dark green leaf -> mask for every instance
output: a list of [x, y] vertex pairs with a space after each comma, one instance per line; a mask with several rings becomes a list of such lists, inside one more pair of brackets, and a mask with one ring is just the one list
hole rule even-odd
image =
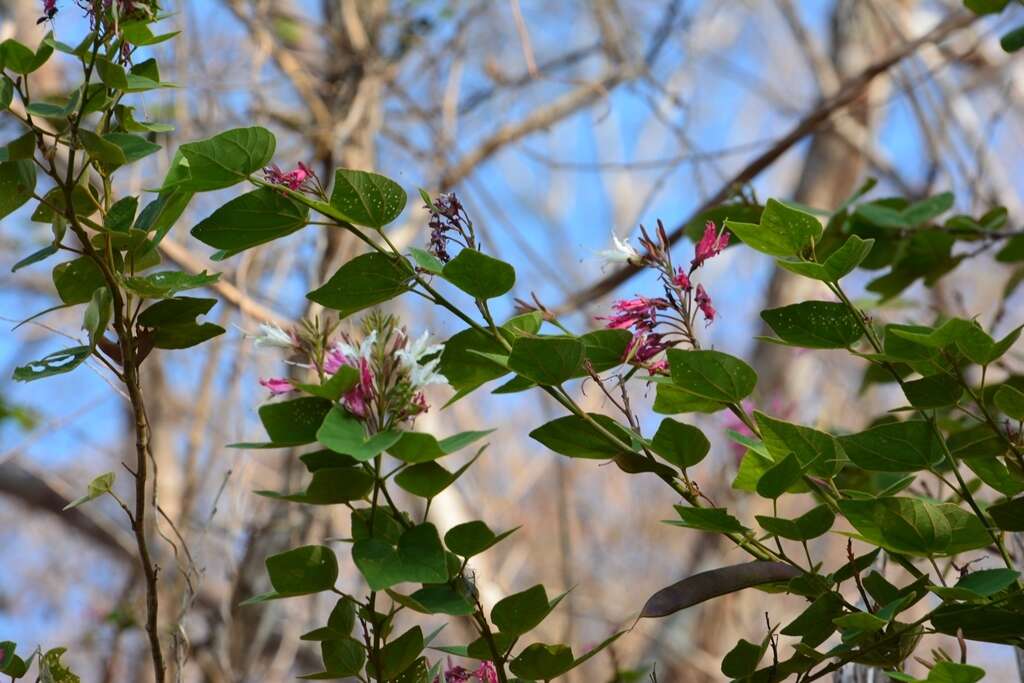
[[518, 527], [496, 535], [483, 521], [472, 521], [455, 526], [445, 534], [444, 541], [448, 549], [460, 556], [467, 558], [480, 554], [496, 544], [515, 531]]
[[465, 248], [456, 257], [443, 266], [442, 274], [444, 278], [463, 291], [478, 299], [488, 299], [500, 296], [511, 290], [515, 283], [516, 275], [514, 268], [507, 263], [472, 249]]
[[627, 348], [632, 338], [632, 334], [628, 330], [614, 329], [603, 329], [590, 332], [580, 336], [579, 340], [584, 344], [584, 352], [586, 360], [594, 371], [600, 373], [621, 365]]
[[753, 673], [765, 652], [767, 644], [763, 645], [755, 644], [742, 639], [723, 657], [721, 668], [722, 673], [731, 678], [740, 678]]
[[851, 272], [865, 260], [874, 245], [875, 239], [863, 239], [856, 235], [851, 235], [843, 245], [825, 259], [823, 263], [785, 259], [777, 259], [777, 263], [785, 269], [800, 275], [821, 281], [832, 282], [837, 281]]
[[5, 161], [0, 164], [0, 220], [20, 207], [32, 197], [36, 184], [36, 171], [33, 162], [27, 159], [13, 161]]
[[758, 481], [756, 488], [758, 494], [766, 498], [777, 498], [801, 479], [803, 471], [799, 460], [795, 454], [791, 453], [767, 469]]
[[273, 498], [311, 505], [329, 505], [346, 503], [362, 498], [373, 489], [373, 476], [360, 468], [346, 467], [320, 468], [313, 472], [312, 480], [305, 491], [292, 494], [283, 494], [271, 491], [256, 491], [257, 494]]
[[26, 382], [69, 372], [81, 364], [88, 358], [93, 350], [88, 346], [77, 346], [52, 353], [39, 360], [30, 362], [25, 365], [15, 368], [12, 377], [15, 381], [21, 381]]
[[381, 671], [376, 673], [377, 680], [384, 681], [393, 679], [407, 669], [418, 658], [424, 647], [424, 639], [420, 626], [414, 626], [399, 637], [392, 640], [381, 649], [379, 660]]
[[522, 592], [510, 595], [497, 602], [491, 612], [491, 620], [499, 629], [504, 634], [519, 636], [533, 629], [543, 621], [555, 606], [560, 598], [550, 601], [543, 585], [538, 584]]
[[835, 520], [835, 516], [828, 506], [823, 504], [816, 507], [797, 518], [793, 520], [758, 515], [756, 518], [759, 524], [768, 532], [786, 539], [797, 541], [804, 541], [819, 537], [830, 530]]
[[964, 390], [957, 378], [946, 374], [936, 374], [916, 380], [904, 382], [903, 389], [906, 396], [911, 405], [920, 409], [929, 409], [954, 405], [958, 403]]
[[678, 422], [670, 418], [664, 418], [661, 423], [651, 442], [652, 449], [659, 455], [672, 464], [682, 469], [698, 464], [706, 456], [710, 449], [710, 443], [704, 434], [696, 427]]
[[194, 321], [198, 316], [206, 314], [216, 304], [217, 300], [208, 298], [177, 297], [160, 300], [149, 306], [138, 316], [138, 323], [145, 327], [155, 328], [165, 325], [178, 325]]
[[568, 337], [529, 337], [523, 336], [515, 340], [508, 361], [509, 368], [517, 373], [542, 385], [558, 385], [576, 375], [583, 361], [584, 355], [584, 345], [579, 339]]
[[282, 445], [302, 445], [315, 442], [317, 438], [317, 432], [331, 408], [330, 401], [314, 397], [303, 397], [296, 399], [265, 404], [259, 408], [259, 416], [272, 442]]
[[404, 531], [399, 539], [397, 549], [389, 543], [378, 538], [371, 538], [357, 541], [352, 548], [353, 560], [372, 590], [382, 590], [402, 582], [441, 583], [448, 579], [447, 562], [436, 528], [432, 524], [426, 523]]
[[796, 346], [811, 348], [848, 348], [863, 335], [863, 330], [855, 315], [843, 303], [820, 301], [807, 301], [783, 307], [762, 311], [761, 316], [783, 342]]
[[402, 432], [399, 440], [386, 448], [389, 453], [399, 459], [411, 464], [428, 462], [449, 454], [453, 453], [490, 434], [493, 430], [463, 432], [440, 440], [429, 434], [416, 432]]
[[843, 452], [832, 435], [817, 430], [770, 417], [756, 410], [754, 416], [760, 430], [764, 445], [775, 459], [780, 459], [789, 453], [793, 453], [799, 461], [801, 468], [813, 474], [830, 478], [839, 472], [845, 460]]
[[359, 461], [368, 461], [396, 443], [403, 436], [402, 432], [391, 430], [380, 432], [368, 437], [363, 424], [342, 408], [335, 405], [318, 426], [315, 436], [316, 440], [324, 446], [339, 453], [349, 455]]
[[407, 196], [404, 190], [395, 182], [381, 175], [367, 172], [339, 168], [335, 173], [335, 180], [330, 200], [330, 204], [354, 224], [379, 229], [391, 222], [401, 213], [407, 203]]
[[145, 276], [125, 277], [123, 281], [125, 287], [141, 297], [146, 298], [158, 299], [174, 297], [178, 293], [185, 290], [204, 287], [217, 282], [220, 277], [219, 273], [208, 274], [205, 270], [197, 274], [191, 274], [178, 271], [164, 271]]
[[1020, 50], [1024, 45], [1024, 25], [1021, 25], [1003, 35], [1000, 40], [1000, 45], [1005, 52], [1011, 53]]
[[207, 139], [181, 145], [169, 171], [162, 190], [176, 189], [188, 192], [203, 192], [229, 187], [242, 181], [250, 174], [266, 166], [272, 158], [276, 147], [276, 141], [272, 133], [263, 127], [249, 127], [229, 130]]
[[541, 643], [533, 643], [517, 655], [510, 663], [510, 668], [516, 676], [529, 680], [551, 680], [561, 675], [573, 667], [574, 657], [570, 648], [565, 645], [549, 645]]
[[332, 589], [338, 577], [338, 566], [336, 557], [329, 547], [318, 545], [309, 545], [268, 557], [265, 561], [273, 590], [271, 593], [261, 594], [242, 603], [244, 605], [274, 599], [311, 594]]
[[308, 216], [308, 208], [272, 189], [263, 187], [239, 196], [219, 208], [192, 229], [191, 234], [205, 244], [234, 253], [280, 238], [304, 227]]
[[[555, 452], [572, 457], [598, 459], [611, 459], [623, 452], [622, 448], [612, 443], [596, 428], [589, 422], [576, 415], [569, 415], [549, 422], [530, 432], [530, 436]], [[606, 431], [626, 443], [630, 443], [629, 432], [611, 418], [603, 415], [590, 413], [589, 417]]]
[[822, 227], [817, 218], [773, 199], [769, 199], [761, 216], [759, 225], [727, 221], [726, 226], [741, 240], [749, 246], [764, 253], [778, 257], [788, 257], [798, 255], [814, 241], [821, 237]]
[[1005, 531], [1024, 532], [1024, 498], [1016, 498], [1008, 501], [990, 506], [987, 511], [999, 528]]
[[748, 531], [743, 525], [724, 508], [706, 508], [686, 507], [677, 504], [675, 508], [681, 520], [668, 520], [668, 524], [710, 532], [725, 533], [744, 533]]
[[1024, 393], [1010, 385], [1004, 384], [997, 389], [994, 395], [993, 399], [996, 405], [1004, 414], [1013, 419], [1018, 420], [1024, 420]]
[[839, 441], [852, 462], [865, 470], [888, 472], [910, 472], [930, 469], [943, 459], [942, 445], [929, 423], [920, 419], [882, 424], [860, 433], [839, 437]]
[[324, 306], [338, 311], [341, 317], [345, 317], [355, 312], [389, 300], [408, 290], [408, 284], [413, 275], [412, 270], [404, 259], [399, 262], [386, 255], [375, 253], [369, 253], [357, 257], [345, 264], [321, 287], [307, 294], [308, 298]]
[[753, 369], [742, 360], [721, 352], [710, 350], [686, 350], [670, 349], [667, 353], [673, 383], [681, 389], [700, 398], [723, 403], [738, 402], [750, 394], [756, 385], [757, 376]]

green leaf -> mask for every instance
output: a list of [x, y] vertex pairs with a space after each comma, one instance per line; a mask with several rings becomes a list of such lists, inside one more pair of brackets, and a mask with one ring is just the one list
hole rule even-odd
[[63, 512], [77, 507], [85, 503], [100, 497], [112, 491], [115, 478], [115, 472], [107, 472], [94, 478], [88, 485], [86, 494], [72, 501], [62, 508]]
[[542, 385], [555, 386], [575, 376], [584, 359], [584, 345], [579, 339], [561, 336], [553, 337], [529, 337], [523, 336], [514, 341], [508, 360], [509, 368], [521, 375]]
[[0, 44], [0, 64], [5, 68], [22, 75], [28, 75], [42, 66], [48, 59], [53, 52], [53, 48], [45, 40], [40, 44], [35, 52], [11, 37]]
[[326, 639], [321, 642], [321, 654], [325, 669], [323, 673], [301, 675], [297, 678], [309, 680], [322, 680], [342, 678], [361, 674], [366, 658], [365, 648], [361, 643], [350, 637], [346, 637]]
[[0, 110], [7, 110], [12, 102], [14, 90], [13, 83], [10, 79], [5, 76], [0, 76]]
[[410, 251], [412, 258], [420, 269], [439, 276], [442, 272], [445, 264], [439, 259], [431, 253], [421, 248], [411, 247]]
[[759, 645], [742, 639], [723, 657], [721, 668], [722, 673], [731, 678], [741, 678], [752, 674], [766, 651], [767, 643]]
[[83, 129], [78, 131], [78, 137], [91, 159], [108, 167], [115, 167], [126, 164], [128, 160], [124, 152], [119, 146], [89, 130]]
[[1016, 584], [1021, 573], [1010, 569], [996, 568], [976, 571], [963, 576], [953, 587], [929, 586], [930, 590], [946, 600], [980, 600], [994, 595]]
[[164, 271], [145, 276], [126, 277], [122, 279], [125, 287], [141, 297], [155, 299], [170, 298], [182, 291], [206, 286], [218, 282], [221, 273], [208, 274], [205, 270], [197, 274], [191, 274], [178, 271]]
[[27, 382], [69, 372], [83, 363], [92, 354], [92, 349], [88, 346], [76, 346], [49, 354], [43, 358], [26, 364], [15, 369], [12, 376], [15, 381]]
[[964, 4], [968, 9], [977, 14], [985, 14], [1002, 12], [1010, 0], [964, 0]]
[[138, 317], [138, 322], [141, 326], [155, 328], [166, 325], [177, 325], [194, 321], [199, 316], [208, 313], [216, 303], [216, 299], [208, 298], [177, 297], [160, 300], [146, 308]]
[[724, 508], [699, 508], [676, 505], [675, 508], [681, 520], [670, 520], [666, 522], [671, 525], [718, 533], [745, 533], [749, 530], [744, 526]]
[[853, 463], [865, 470], [887, 472], [909, 472], [931, 469], [943, 459], [942, 445], [929, 423], [921, 420], [885, 423], [860, 433], [839, 437], [839, 442]]
[[763, 497], [774, 499], [779, 497], [800, 480], [803, 472], [799, 459], [791, 453], [767, 469], [757, 482], [756, 492]]
[[839, 472], [845, 460], [843, 450], [832, 435], [817, 430], [770, 417], [756, 410], [754, 416], [759, 428], [765, 447], [776, 460], [784, 457], [789, 453], [793, 453], [798, 459], [802, 469], [816, 475], [831, 478]]
[[[424, 648], [424, 639], [420, 626], [414, 626], [399, 637], [392, 640], [380, 650], [380, 660], [381, 672], [375, 672], [375, 678], [380, 681], [392, 680], [412, 665]], [[372, 661], [369, 669], [373, 670]]]
[[769, 533], [794, 541], [807, 541], [825, 534], [831, 529], [835, 519], [835, 515], [828, 506], [823, 504], [792, 520], [775, 517], [756, 515], [757, 522]]
[[1020, 498], [1016, 498], [990, 506], [987, 510], [988, 513], [999, 528], [1005, 531], [1010, 531], [1019, 532], [1024, 531], [1024, 497]]
[[156, 330], [153, 339], [153, 343], [156, 348], [167, 349], [182, 349], [189, 348], [207, 341], [222, 334], [226, 331], [223, 327], [212, 323], [184, 323], [186, 324], [162, 326]]
[[761, 311], [761, 316], [783, 342], [791, 345], [809, 348], [848, 348], [863, 336], [863, 330], [854, 314], [843, 303], [820, 301], [808, 301], [783, 307]]
[[407, 202], [407, 194], [398, 184], [382, 175], [361, 171], [345, 169], [336, 169], [334, 185], [329, 203], [342, 214], [352, 224], [379, 229], [391, 222], [400, 215]]
[[1015, 645], [1020, 645], [1020, 612], [1016, 610], [968, 604], [948, 604], [935, 609], [931, 614], [931, 624], [938, 632], [954, 636], [961, 633], [966, 639]]
[[283, 494], [276, 492], [263, 490], [255, 492], [262, 496], [310, 505], [329, 505], [346, 503], [363, 498], [372, 490], [374, 478], [371, 474], [360, 468], [348, 467], [320, 468], [313, 472], [312, 479], [305, 491], [292, 494]]
[[557, 604], [561, 597], [549, 601], [546, 591], [543, 585], [538, 584], [526, 590], [506, 597], [496, 603], [491, 612], [491, 620], [503, 634], [519, 636], [535, 628], [544, 620]]
[[843, 245], [827, 257], [823, 263], [785, 259], [776, 259], [779, 266], [794, 273], [810, 278], [827, 282], [835, 282], [851, 272], [864, 261], [873, 248], [875, 240], [871, 239], [863, 239], [856, 235], [851, 235]]
[[444, 550], [436, 529], [432, 524], [426, 523], [404, 531], [398, 541], [397, 548], [379, 538], [370, 538], [356, 541], [352, 550], [353, 560], [372, 590], [383, 590], [402, 582], [431, 583], [441, 583], [447, 581], [448, 573]]
[[377, 253], [368, 253], [355, 258], [345, 264], [321, 287], [307, 294], [307, 298], [324, 306], [338, 311], [341, 317], [345, 317], [355, 312], [387, 301], [408, 290], [413, 273], [406, 260], [397, 261], [386, 255]]
[[401, 488], [416, 496], [427, 498], [433, 498], [453, 483], [457, 478], [462, 469], [454, 474], [435, 462], [430, 461], [413, 465], [400, 471], [395, 478], [395, 483]]
[[769, 199], [761, 216], [759, 225], [730, 221], [726, 221], [726, 227], [739, 237], [744, 243], [758, 251], [777, 257], [791, 257], [799, 254], [822, 235], [822, 227], [817, 218], [773, 199]]
[[573, 667], [574, 658], [571, 648], [565, 645], [551, 645], [540, 643], [533, 643], [517, 655], [510, 663], [510, 670], [518, 677], [529, 680], [551, 680], [561, 675]]
[[249, 127], [230, 130], [206, 139], [181, 145], [169, 171], [162, 190], [176, 189], [187, 192], [202, 192], [226, 188], [241, 182], [250, 174], [266, 166], [272, 158], [276, 147], [276, 140], [271, 132], [261, 127]]
[[312, 443], [317, 440], [317, 432], [331, 408], [330, 401], [315, 397], [302, 397], [296, 399], [265, 404], [259, 408], [259, 416], [268, 435], [275, 444], [292, 446]]
[[443, 266], [442, 276], [461, 290], [478, 299], [491, 299], [502, 295], [511, 290], [515, 283], [516, 275], [514, 268], [509, 264], [472, 249], [465, 248], [453, 259]]
[[216, 210], [192, 229], [191, 234], [203, 243], [216, 248], [226, 250], [234, 254], [246, 249], [269, 242], [297, 231], [306, 225], [308, 208], [272, 189], [262, 187], [231, 200]]
[[445, 534], [444, 541], [449, 550], [466, 559], [484, 552], [518, 529], [517, 527], [496, 535], [483, 521], [472, 521], [455, 526]]
[[337, 401], [357, 384], [360, 378], [359, 370], [351, 366], [342, 366], [322, 384], [294, 383], [295, 388], [310, 394], [333, 401]]
[[651, 442], [652, 450], [672, 464], [682, 469], [695, 465], [702, 461], [710, 449], [710, 443], [704, 434], [696, 427], [678, 422], [670, 418], [664, 418], [661, 423]]
[[27, 159], [13, 161], [5, 161], [0, 164], [0, 219], [5, 217], [23, 205], [32, 197], [36, 184], [36, 171], [33, 162]]
[[109, 324], [112, 313], [112, 296], [110, 290], [104, 286], [95, 290], [89, 303], [84, 312], [82, 328], [87, 332], [91, 345], [94, 349]]
[[154, 45], [172, 39], [180, 33], [179, 30], [158, 35], [154, 35], [145, 21], [134, 21], [132, 22], [126, 22], [121, 25], [121, 34], [124, 40], [136, 46], [145, 46]]
[[742, 360], [721, 352], [710, 350], [686, 350], [670, 349], [667, 353], [673, 383], [681, 389], [697, 397], [723, 403], [738, 402], [750, 394], [756, 385], [757, 376], [753, 369]]
[[316, 433], [316, 440], [327, 448], [350, 456], [361, 462], [370, 460], [394, 444], [403, 436], [402, 432], [391, 430], [380, 432], [368, 437], [363, 424], [342, 408], [335, 405], [323, 420]]
[[725, 409], [725, 404], [694, 395], [671, 383], [670, 377], [655, 376], [650, 379], [656, 386], [655, 400], [652, 408], [655, 413], [671, 415], [690, 412], [699, 413], [713, 413]]
[[1018, 420], [1024, 420], [1024, 393], [1010, 385], [1004, 384], [999, 387], [994, 394], [993, 399], [996, 405], [1004, 414], [1013, 419]]
[[[555, 452], [571, 457], [597, 459], [611, 459], [622, 453], [623, 449], [613, 444], [596, 428], [588, 421], [576, 415], [569, 415], [549, 422], [530, 432], [529, 436]], [[592, 420], [625, 443], [630, 443], [631, 439], [629, 432], [611, 418], [600, 414], [587, 413]]]
[[480, 431], [467, 431], [439, 440], [430, 434], [417, 432], [402, 432], [400, 439], [387, 447], [388, 452], [395, 457], [411, 464], [428, 462], [455, 452], [490, 434], [494, 430], [482, 430]]
[[330, 548], [320, 545], [309, 545], [268, 557], [265, 562], [273, 590], [244, 601], [242, 605], [253, 604], [270, 600], [311, 594], [333, 589], [339, 571], [336, 557]]
[[917, 556], [935, 556], [950, 555], [987, 545], [991, 540], [981, 523], [972, 515], [951, 504], [934, 504], [921, 499], [901, 497], [883, 497], [866, 500], [839, 500], [840, 510], [863, 538], [890, 551]]
[[85, 256], [59, 264], [53, 270], [53, 281], [60, 299], [67, 304], [76, 304], [89, 302], [92, 297], [94, 291], [106, 284], [103, 274], [95, 262]]
[[1003, 35], [1000, 40], [1000, 45], [1005, 52], [1012, 53], [1017, 51], [1024, 47], [1024, 25], [1021, 25]]
[[594, 372], [600, 373], [618, 366], [622, 364], [625, 352], [633, 336], [630, 331], [619, 329], [602, 329], [590, 332], [580, 336], [579, 340], [584, 344], [584, 355]]
[[936, 374], [916, 380], [903, 382], [903, 390], [910, 404], [916, 408], [923, 409], [931, 409], [954, 405], [958, 403], [964, 391], [958, 379], [952, 376], [944, 374]]

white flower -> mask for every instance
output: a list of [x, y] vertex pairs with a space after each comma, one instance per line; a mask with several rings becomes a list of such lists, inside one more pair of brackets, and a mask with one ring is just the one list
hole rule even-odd
[[338, 341], [335, 345], [335, 349], [348, 360], [353, 363], [361, 359], [369, 361], [372, 354], [372, 350], [377, 338], [377, 331], [374, 330], [364, 338], [357, 348], [344, 341]]
[[613, 249], [602, 250], [599, 254], [606, 262], [610, 263], [629, 262], [634, 263], [641, 260], [641, 256], [627, 240], [620, 240], [613, 230], [612, 237], [614, 245]]
[[422, 358], [437, 353], [443, 349], [443, 344], [429, 344], [429, 332], [425, 332], [415, 341], [407, 341], [404, 349], [400, 349], [396, 353], [402, 367], [408, 370], [412, 387], [416, 390], [431, 384], [447, 384], [447, 379], [436, 371], [440, 358], [435, 358], [424, 364], [420, 362]]
[[294, 338], [287, 332], [275, 324], [271, 323], [261, 323], [259, 326], [259, 333], [255, 335], [255, 340], [254, 345], [258, 348], [266, 347], [289, 348], [294, 348], [296, 345]]

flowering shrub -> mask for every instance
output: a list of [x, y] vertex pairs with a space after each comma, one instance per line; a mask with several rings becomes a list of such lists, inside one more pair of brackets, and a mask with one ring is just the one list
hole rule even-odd
[[[324, 669], [307, 677], [388, 681], [554, 680], [598, 654], [622, 632], [580, 654], [566, 644], [523, 641], [560, 603], [542, 584], [526, 588], [485, 609], [474, 583], [471, 560], [508, 537], [479, 519], [441, 530], [430, 520], [430, 503], [484, 452], [453, 472], [442, 459], [486, 439], [486, 430], [439, 436], [415, 430], [417, 416], [428, 410], [423, 388], [446, 383], [460, 399], [495, 379], [512, 376], [506, 390], [545, 392], [566, 412], [529, 434], [560, 456], [614, 462], [626, 476], [653, 475], [679, 497], [671, 524], [692, 533], [720, 534], [750, 557], [746, 561], [679, 580], [640, 605], [642, 618], [659, 618], [724, 594], [757, 586], [805, 598], [806, 609], [789, 623], [769, 623], [760, 642], [739, 641], [721, 663], [724, 675], [744, 681], [817, 680], [850, 662], [869, 664], [909, 682], [901, 667], [934, 634], [956, 635], [963, 649], [956, 660], [941, 652], [930, 663], [929, 681], [975, 681], [984, 673], [966, 662], [968, 640], [1024, 645], [1024, 592], [1006, 536], [1024, 530], [1024, 385], [1009, 356], [1022, 328], [996, 339], [973, 318], [886, 323], [850, 299], [843, 282], [854, 270], [888, 270], [866, 287], [881, 299], [893, 298], [919, 279], [931, 286], [958, 266], [957, 243], [998, 246], [1000, 260], [1021, 261], [1021, 235], [1005, 229], [1006, 210], [948, 217], [954, 198], [863, 200], [870, 183], [823, 221], [783, 201], [717, 207], [699, 234], [688, 265], [680, 265], [662, 225], [635, 244], [615, 236], [607, 258], [657, 272], [661, 290], [617, 301], [595, 330], [574, 332], [540, 304], [499, 323], [490, 304], [515, 286], [515, 268], [483, 252], [467, 210], [454, 194], [423, 195], [426, 249], [396, 250], [385, 230], [408, 206], [401, 186], [378, 174], [340, 168], [326, 187], [303, 163], [288, 172], [273, 164], [276, 138], [262, 127], [239, 128], [181, 146], [157, 191], [139, 212], [140, 196], [116, 197], [110, 177], [159, 147], [145, 136], [166, 127], [137, 120], [124, 98], [163, 86], [155, 60], [134, 62], [135, 49], [172, 37], [153, 33], [156, 2], [84, 2], [93, 32], [75, 46], [48, 35], [36, 49], [5, 41], [0, 104], [26, 131], [2, 149], [0, 218], [34, 200], [34, 218], [52, 225], [54, 242], [18, 263], [16, 271], [64, 252], [73, 256], [53, 268], [54, 287], [63, 306], [82, 306], [84, 342], [16, 369], [14, 379], [30, 381], [70, 371], [93, 357], [125, 384], [136, 421], [135, 500], [121, 503], [134, 533], [147, 591], [146, 625], [156, 681], [166, 680], [156, 573], [149, 549], [149, 430], [139, 369], [153, 348], [185, 350], [225, 331], [198, 320], [216, 301], [180, 294], [215, 282], [218, 275], [160, 271], [156, 249], [197, 193], [247, 186], [190, 231], [223, 260], [316, 223], [351, 232], [368, 247], [307, 296], [334, 313], [287, 330], [264, 324], [253, 343], [277, 350], [293, 372], [260, 380], [272, 398], [258, 408], [269, 448], [298, 448], [310, 477], [304, 491], [257, 493], [303, 505], [343, 506], [351, 515], [351, 536], [341, 548], [311, 544], [266, 558], [270, 590], [245, 601], [250, 604], [326, 592], [338, 596], [327, 623], [301, 637], [319, 643]], [[870, 369], [870, 381], [892, 383], [906, 398], [902, 409], [877, 416], [864, 431], [838, 435], [748, 408], [758, 375], [744, 360], [701, 345], [701, 333], [719, 315], [700, 277], [705, 262], [738, 243], [773, 258], [780, 268], [824, 284], [831, 297], [761, 312], [778, 345], [848, 352]], [[691, 472], [711, 448], [703, 432], [675, 416], [722, 412], [746, 429], [735, 488], [772, 502], [795, 500], [805, 511], [795, 518], [761, 515], [746, 520], [706, 498]], [[442, 345], [375, 308], [413, 291], [466, 325]], [[30, 76], [57, 50], [82, 63], [83, 83], [60, 103], [32, 99]], [[450, 643], [417, 625], [397, 630], [398, 614], [418, 613], [433, 624], [448, 617], [468, 619], [478, 634], [469, 643]], [[654, 411], [665, 416], [651, 435], [624, 393], [630, 382], [655, 386]], [[849, 536], [847, 557], [814, 557], [809, 542], [831, 532]], [[576, 399], [579, 379], [598, 385], [612, 414], [586, 412]], [[20, 678], [30, 663], [0, 642], [0, 672]], [[96, 478], [76, 505], [114, 492], [109, 472]], [[396, 505], [394, 486], [423, 501], [419, 515]], [[434, 287], [443, 280], [465, 295], [472, 308], [452, 300]], [[340, 561], [356, 568], [363, 579], [338, 585]], [[903, 570], [899, 577], [874, 570], [883, 556]], [[45, 667], [59, 667], [60, 652], [34, 654]], [[44, 3], [44, 22], [56, 17], [55, 3]], [[342, 326], [362, 312], [358, 332]]]

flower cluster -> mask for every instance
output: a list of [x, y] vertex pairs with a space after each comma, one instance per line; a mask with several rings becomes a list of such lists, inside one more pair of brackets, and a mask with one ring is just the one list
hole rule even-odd
[[638, 267], [651, 267], [658, 271], [665, 295], [661, 297], [638, 297], [616, 301], [613, 305], [614, 315], [597, 317], [611, 329], [626, 329], [632, 331], [633, 336], [624, 353], [623, 361], [644, 367], [653, 374], [667, 372], [667, 363], [661, 353], [683, 341], [696, 346], [696, 338], [693, 330], [698, 312], [708, 326], [718, 315], [710, 296], [701, 283], [693, 286], [692, 279], [695, 271], [709, 259], [721, 253], [729, 243], [729, 233], [718, 230], [715, 224], [709, 220], [688, 269], [673, 264], [670, 251], [670, 244], [663, 225], [659, 220], [655, 239], [642, 227], [641, 243], [644, 248], [643, 255], [629, 243], [613, 234], [614, 248], [601, 253], [608, 262], [625, 262]]
[[434, 683], [462, 683], [474, 680], [484, 683], [498, 683], [497, 671], [493, 663], [488, 661], [482, 662], [478, 668], [474, 671], [470, 671], [461, 666], [451, 664], [453, 663], [449, 657], [447, 667], [443, 675], [443, 679], [439, 676], [434, 678]]
[[428, 225], [430, 232], [428, 250], [443, 263], [447, 263], [451, 258], [448, 248], [452, 242], [466, 248], [478, 249], [472, 222], [455, 193], [442, 193], [433, 201], [424, 193], [425, 207], [431, 213]]
[[[292, 352], [291, 365], [315, 372], [321, 383], [326, 383], [345, 367], [357, 370], [356, 382], [340, 397], [339, 402], [350, 414], [366, 423], [372, 434], [413, 418], [429, 409], [422, 389], [433, 384], [443, 384], [448, 382], [437, 370], [443, 345], [430, 343], [429, 332], [413, 340], [393, 316], [373, 312], [364, 319], [358, 338], [347, 333], [336, 333], [337, 325], [320, 326], [319, 321], [307, 322], [297, 331], [286, 331], [274, 325], [264, 324], [255, 339], [255, 346], [286, 349]], [[285, 377], [270, 377], [258, 380], [274, 396], [299, 391], [299, 383]]]
[[290, 171], [283, 171], [276, 163], [266, 167], [263, 170], [265, 180], [271, 184], [283, 186], [293, 191], [314, 193], [321, 196], [325, 194], [319, 179], [313, 170], [307, 165], [300, 161], [295, 168]]
[[56, 0], [43, 0], [43, 15], [36, 21], [37, 25], [48, 21], [52, 21], [58, 13], [59, 9], [57, 6]]

